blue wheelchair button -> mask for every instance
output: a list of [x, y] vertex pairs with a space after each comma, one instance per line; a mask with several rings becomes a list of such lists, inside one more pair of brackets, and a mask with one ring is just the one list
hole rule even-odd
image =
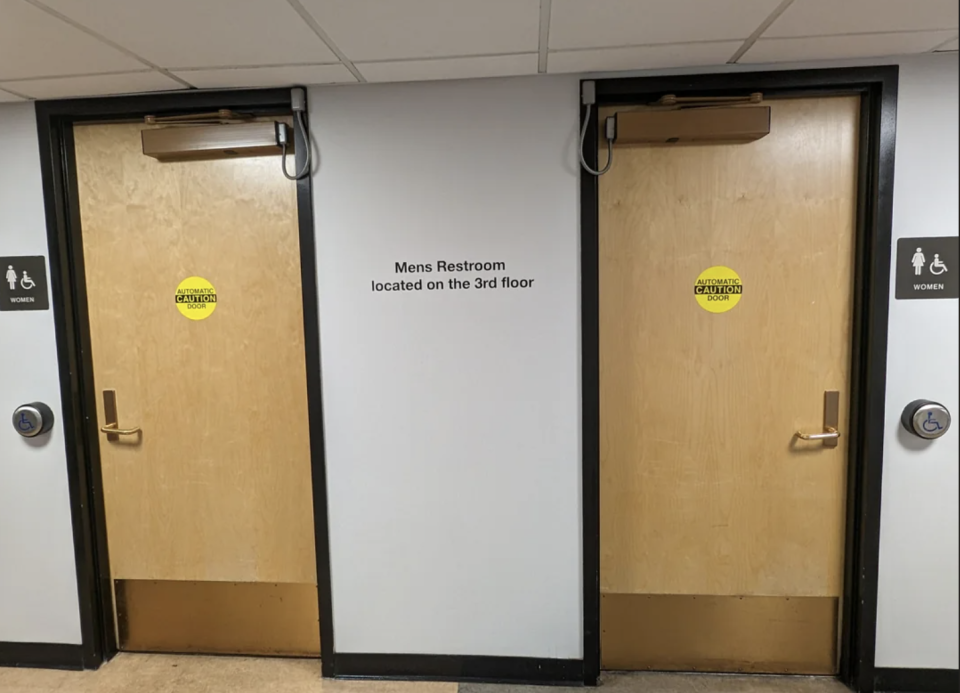
[[50, 407], [41, 402], [35, 402], [17, 407], [13, 414], [12, 423], [17, 433], [23, 437], [32, 438], [49, 432], [53, 426], [54, 415]]
[[944, 436], [950, 428], [951, 422], [950, 412], [942, 404], [929, 400], [915, 400], [906, 406], [901, 416], [901, 424], [908, 432], [924, 439], [931, 440]]

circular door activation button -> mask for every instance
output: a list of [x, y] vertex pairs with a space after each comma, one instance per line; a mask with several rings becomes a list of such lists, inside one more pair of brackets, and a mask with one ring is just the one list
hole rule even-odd
[[904, 408], [901, 418], [901, 423], [905, 430], [921, 438], [928, 439], [936, 439], [942, 437], [950, 427], [951, 421], [951, 416], [948, 410], [942, 404], [928, 400], [920, 399], [912, 402]]
[[42, 403], [37, 402], [18, 406], [14, 411], [12, 421], [14, 428], [20, 436], [32, 438], [50, 431], [54, 422], [54, 416], [51, 408]]

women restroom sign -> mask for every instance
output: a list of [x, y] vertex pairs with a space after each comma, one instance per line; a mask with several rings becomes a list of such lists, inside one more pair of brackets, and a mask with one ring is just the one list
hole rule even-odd
[[939, 299], [960, 297], [960, 237], [945, 237], [902, 238], [898, 240], [896, 264], [896, 299]]
[[42, 256], [18, 256], [16, 257], [0, 257], [0, 311], [26, 311], [49, 310], [49, 305], [46, 271], [46, 259]]

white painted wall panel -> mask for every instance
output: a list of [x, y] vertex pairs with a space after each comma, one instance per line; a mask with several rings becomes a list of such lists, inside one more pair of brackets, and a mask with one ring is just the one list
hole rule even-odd
[[[53, 311], [0, 312], [0, 641], [75, 644], [81, 643], [78, 598], [60, 402], [60, 388]], [[34, 104], [0, 104], [0, 256], [48, 255]], [[34, 401], [46, 402], [54, 411], [58, 421], [51, 433], [31, 441], [21, 438], [10, 425], [13, 411], [18, 405]]]
[[[581, 657], [581, 588], [578, 252], [578, 172], [573, 144], [578, 122], [577, 79], [567, 77], [311, 89], [311, 124], [322, 157], [315, 185], [323, 379], [336, 644], [340, 652], [497, 655], [572, 658]], [[438, 260], [504, 261], [506, 272], [416, 275], [428, 281], [505, 275], [536, 280], [530, 289], [373, 293], [370, 281], [396, 280], [394, 262], [434, 263]]]
[[[932, 668], [957, 668], [960, 663], [960, 599], [960, 573], [958, 555], [960, 441], [960, 398], [958, 392], [960, 345], [957, 300], [895, 300], [893, 282], [891, 287], [885, 428], [877, 650], [877, 667]], [[894, 250], [897, 238], [958, 235], [958, 126], [958, 59], [956, 53], [908, 58], [901, 62], [894, 195]], [[920, 397], [944, 403], [953, 414], [954, 427], [943, 438], [928, 443], [906, 433], [898, 423], [904, 405]]]

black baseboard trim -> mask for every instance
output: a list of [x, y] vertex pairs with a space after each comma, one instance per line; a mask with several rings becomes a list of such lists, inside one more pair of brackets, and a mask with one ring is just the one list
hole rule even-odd
[[83, 662], [83, 650], [81, 645], [38, 643], [0, 642], [0, 667], [17, 667], [80, 670], [84, 669]]
[[956, 669], [922, 669], [900, 668], [876, 668], [875, 673], [875, 691], [889, 693], [958, 693], [960, 689], [960, 672]]
[[359, 678], [499, 683], [522, 683], [546, 685], [583, 685], [583, 660], [493, 656], [336, 653], [334, 677], [341, 678]]

